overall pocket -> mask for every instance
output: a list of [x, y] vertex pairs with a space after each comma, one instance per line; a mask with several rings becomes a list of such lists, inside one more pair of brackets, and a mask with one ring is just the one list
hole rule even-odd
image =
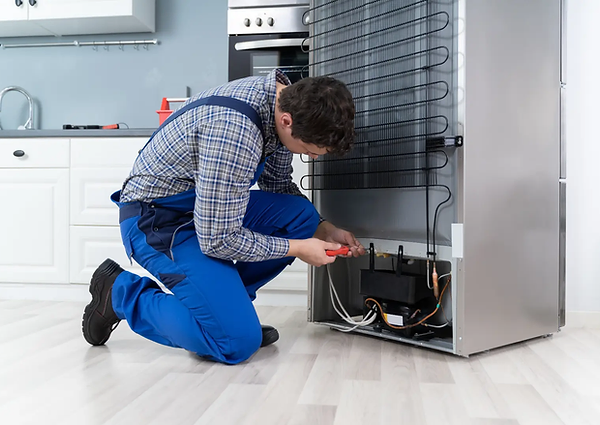
[[172, 259], [171, 249], [173, 238], [178, 229], [184, 227], [193, 221], [193, 211], [184, 212], [171, 210], [167, 209], [151, 204], [139, 219], [138, 224], [139, 229], [145, 234], [148, 245]]

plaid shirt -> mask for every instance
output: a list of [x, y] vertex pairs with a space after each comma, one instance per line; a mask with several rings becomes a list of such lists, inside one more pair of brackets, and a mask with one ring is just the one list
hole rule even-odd
[[287, 239], [259, 234], [243, 227], [243, 220], [249, 200], [251, 181], [264, 153], [268, 158], [258, 183], [261, 190], [303, 196], [291, 178], [293, 154], [281, 144], [275, 129], [275, 115], [276, 81], [289, 86], [290, 81], [280, 70], [274, 70], [265, 77], [251, 77], [235, 81], [200, 93], [187, 102], [213, 95], [228, 96], [244, 101], [253, 107], [259, 114], [263, 124], [265, 135], [264, 142], [259, 129], [248, 117], [232, 109], [213, 105], [205, 105], [188, 111], [160, 130], [138, 156], [129, 177], [125, 182], [120, 198], [121, 202], [139, 201], [150, 202], [154, 199], [173, 195], [192, 189], [196, 191], [194, 214], [195, 227], [201, 250], [204, 254], [223, 259], [243, 261], [259, 261], [285, 257], [289, 249], [289, 243]]

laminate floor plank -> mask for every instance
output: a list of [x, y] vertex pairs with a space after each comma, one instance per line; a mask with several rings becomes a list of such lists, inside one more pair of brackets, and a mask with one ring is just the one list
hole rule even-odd
[[0, 422], [12, 425], [31, 424], [88, 425], [209, 425], [337, 425], [341, 424], [482, 425], [597, 425], [600, 412], [600, 330], [591, 328], [565, 328], [558, 334], [463, 358], [440, 352], [365, 336], [338, 332], [306, 321], [306, 309], [297, 307], [256, 307], [261, 323], [274, 325], [280, 331], [280, 341], [260, 350], [249, 360], [233, 367], [203, 360], [195, 354], [153, 343], [133, 333], [125, 322], [119, 325], [105, 347], [90, 347], [81, 336], [81, 316], [85, 303], [0, 300]]

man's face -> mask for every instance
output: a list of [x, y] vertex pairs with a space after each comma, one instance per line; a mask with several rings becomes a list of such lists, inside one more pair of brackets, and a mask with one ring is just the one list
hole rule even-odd
[[291, 126], [292, 120], [290, 114], [286, 113], [283, 113], [276, 122], [276, 128], [279, 138], [284, 146], [286, 146], [289, 151], [296, 154], [305, 154], [316, 160], [320, 155], [324, 155], [328, 152], [326, 148], [320, 147], [310, 143], [305, 142], [297, 138], [294, 138], [291, 133]]
[[321, 155], [327, 154], [327, 149], [319, 147], [313, 144], [303, 142], [299, 139], [294, 138], [290, 135], [289, 139], [284, 141], [282, 138], [281, 140], [283, 145], [287, 147], [290, 152], [297, 154], [305, 154], [309, 156], [314, 159], [316, 159]]

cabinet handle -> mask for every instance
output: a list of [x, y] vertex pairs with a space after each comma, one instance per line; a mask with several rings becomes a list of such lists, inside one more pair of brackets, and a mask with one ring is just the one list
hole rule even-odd
[[13, 155], [16, 157], [23, 157], [25, 154], [26, 153], [22, 150], [17, 150], [13, 152]]
[[36, 0], [29, 0], [29, 4], [32, 6], [35, 6], [37, 2]]
[[21, 7], [23, 3], [23, 1], [21, 0], [15, 0], [15, 3], [17, 7]]

